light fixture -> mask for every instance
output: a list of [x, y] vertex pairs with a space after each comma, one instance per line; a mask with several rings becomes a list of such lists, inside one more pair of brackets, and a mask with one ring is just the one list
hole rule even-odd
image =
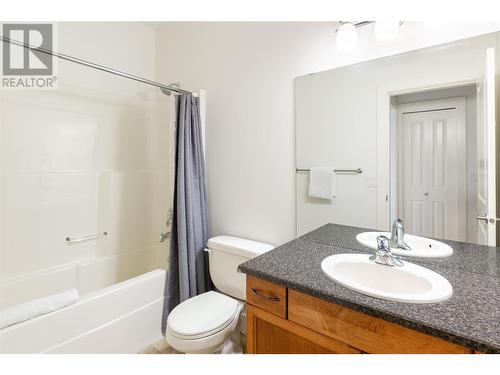
[[336, 42], [338, 50], [343, 52], [347, 52], [352, 51], [356, 48], [357, 40], [357, 33], [356, 28], [354, 24], [350, 22], [341, 22], [339, 27], [336, 31]]
[[400, 21], [375, 21], [375, 36], [378, 41], [387, 41], [396, 38], [399, 32], [399, 28], [401, 24]]

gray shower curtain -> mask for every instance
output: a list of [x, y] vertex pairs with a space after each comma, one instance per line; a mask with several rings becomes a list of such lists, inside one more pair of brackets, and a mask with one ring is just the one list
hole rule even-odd
[[205, 182], [205, 168], [199, 105], [199, 99], [189, 94], [182, 94], [175, 97], [176, 125], [175, 178], [173, 208], [173, 217], [164, 305], [162, 328], [165, 333], [167, 317], [171, 310], [180, 303], [194, 296], [212, 289], [208, 268], [208, 259], [207, 254], [204, 250], [208, 239], [208, 227], [207, 198]]

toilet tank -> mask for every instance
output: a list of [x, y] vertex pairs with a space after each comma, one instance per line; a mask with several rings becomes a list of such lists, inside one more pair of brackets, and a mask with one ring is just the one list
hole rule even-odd
[[274, 248], [272, 245], [236, 237], [228, 236], [217, 236], [208, 240], [207, 246], [207, 250], [209, 254], [209, 269], [211, 278], [216, 288], [221, 292], [225, 294], [244, 301], [246, 297], [246, 279], [244, 274], [237, 271], [238, 266], [248, 260], [264, 253]]

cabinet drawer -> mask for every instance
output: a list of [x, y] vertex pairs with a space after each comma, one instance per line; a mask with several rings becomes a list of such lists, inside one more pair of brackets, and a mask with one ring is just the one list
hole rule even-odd
[[264, 310], [286, 319], [287, 317], [287, 288], [250, 276], [246, 276], [246, 302]]
[[454, 353], [471, 353], [470, 349], [435, 337], [427, 335], [387, 321], [332, 303], [289, 289], [288, 294], [288, 319], [294, 322], [340, 341], [368, 353], [396, 353], [407, 354], [426, 353], [430, 354], [435, 353], [449, 354]]

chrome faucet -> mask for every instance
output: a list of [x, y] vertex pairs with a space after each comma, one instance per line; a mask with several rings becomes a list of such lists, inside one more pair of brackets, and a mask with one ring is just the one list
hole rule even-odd
[[389, 266], [404, 266], [403, 262], [398, 258], [392, 254], [389, 244], [389, 239], [384, 236], [377, 236], [377, 250], [374, 252], [376, 253], [368, 258], [376, 263]]
[[411, 249], [404, 241], [404, 232], [403, 223], [400, 219], [396, 219], [392, 225], [392, 229], [390, 241], [390, 247], [395, 248], [406, 250], [411, 250]]

